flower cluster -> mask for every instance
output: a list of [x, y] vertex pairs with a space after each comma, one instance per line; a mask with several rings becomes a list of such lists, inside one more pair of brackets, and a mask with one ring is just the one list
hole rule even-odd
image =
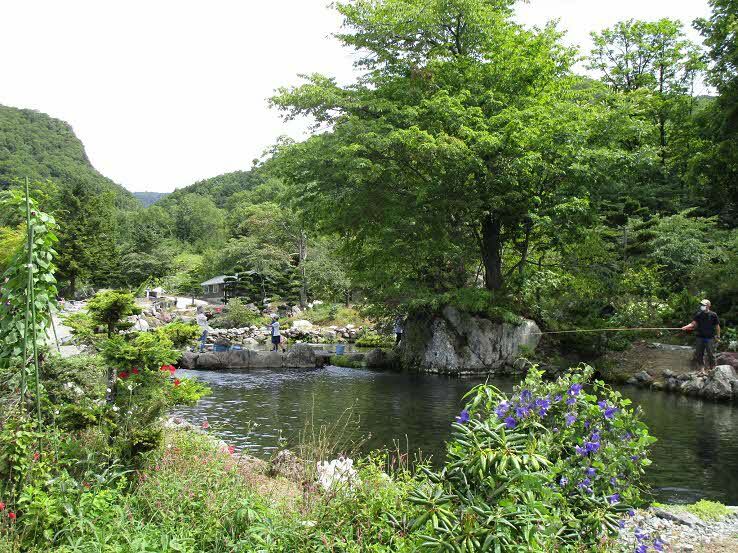
[[637, 527], [634, 533], [636, 541], [634, 553], [646, 553], [651, 550], [651, 546], [655, 552], [663, 552], [666, 544], [660, 538], [651, 536], [642, 529]]
[[[653, 441], [637, 414], [626, 408], [629, 403], [602, 383], [596, 382], [585, 389], [585, 384], [591, 379], [592, 369], [586, 368], [552, 382], [543, 382], [541, 373], [535, 372], [508, 397], [500, 396], [499, 401], [488, 405], [487, 412], [497, 418], [506, 430], [527, 430], [539, 434], [541, 425], [546, 429], [539, 439], [548, 442], [548, 457], [552, 462], [550, 485], [566, 497], [573, 498], [579, 496], [599, 498], [604, 504], [617, 508], [640, 501], [639, 481], [645, 466], [649, 463], [646, 450]], [[457, 422], [464, 422], [476, 414], [473, 406], [457, 417]]]
[[329, 490], [337, 486], [345, 485], [352, 486], [357, 478], [357, 472], [353, 465], [353, 460], [349, 458], [341, 458], [330, 461], [317, 462], [318, 481], [325, 490]]

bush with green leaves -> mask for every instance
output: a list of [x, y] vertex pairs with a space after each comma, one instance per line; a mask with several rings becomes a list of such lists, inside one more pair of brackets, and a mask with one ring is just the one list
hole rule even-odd
[[394, 347], [395, 341], [392, 337], [371, 332], [367, 332], [361, 336], [356, 340], [355, 345], [361, 347], [368, 347], [375, 348], [380, 347], [389, 348]]
[[201, 331], [197, 325], [193, 323], [173, 322], [157, 329], [156, 331], [170, 340], [176, 348], [181, 348], [191, 344], [200, 336]]
[[107, 330], [108, 336], [112, 336], [116, 331], [131, 328], [132, 324], [124, 320], [127, 316], [138, 314], [142, 311], [135, 303], [135, 299], [133, 293], [116, 290], [110, 290], [97, 293], [87, 304], [88, 311], [95, 323], [105, 326]]
[[630, 402], [601, 382], [592, 380], [593, 368], [585, 367], [553, 382], [543, 382], [541, 370], [532, 369], [524, 382], [508, 397], [492, 386], [480, 385], [470, 392], [468, 405], [455, 422], [445, 467], [438, 472], [427, 470], [428, 481], [420, 484], [411, 496], [411, 501], [426, 507], [426, 512], [415, 524], [419, 527], [427, 523], [424, 547], [429, 551], [548, 551], [597, 545], [617, 531], [619, 519], [642, 502], [642, 474], [650, 462], [647, 456], [649, 446], [654, 442], [637, 411], [629, 408]]

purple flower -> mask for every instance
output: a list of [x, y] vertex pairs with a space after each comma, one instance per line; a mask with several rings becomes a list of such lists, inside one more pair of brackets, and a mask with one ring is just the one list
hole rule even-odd
[[578, 395], [581, 391], [583, 387], [581, 384], [575, 383], [570, 387], [568, 391], [569, 395], [574, 396]]
[[648, 539], [649, 535], [641, 528], [637, 528], [634, 533], [636, 539], [640, 542], [645, 540]]
[[600, 410], [604, 411], [608, 406], [607, 402], [604, 400], [602, 400], [597, 403], [597, 404], [600, 409]]
[[460, 415], [456, 417], [456, 421], [461, 424], [468, 422], [470, 418], [470, 415], [468, 410], [464, 409], [460, 414]]
[[614, 477], [613, 476], [610, 480], [610, 484], [613, 486], [617, 486], [618, 483], [616, 478]]
[[546, 398], [542, 398], [536, 400], [534, 404], [536, 409], [538, 409], [540, 416], [545, 417], [551, 405], [550, 399]]
[[557, 427], [553, 427], [552, 431], [554, 432], [552, 433], [559, 433], [559, 428]]
[[591, 425], [591, 422], [588, 420], [587, 419], [584, 423], [584, 425], [585, 429], [589, 429]]
[[625, 521], [621, 519], [618, 523], [619, 528], [624, 529], [625, 527]]
[[590, 477], [594, 477], [596, 474], [596, 469], [592, 467], [590, 467], [586, 470], [586, 474]]
[[495, 410], [495, 414], [501, 419], [506, 415], [508, 411], [510, 406], [508, 402], [504, 401], [499, 404]]
[[612, 419], [619, 409], [615, 407], [610, 407], [605, 410], [605, 411], [604, 415], [606, 419]]
[[521, 393], [520, 398], [522, 402], [529, 402], [532, 398], [532, 393], [528, 390], [523, 390]]
[[524, 406], [520, 406], [515, 409], [516, 416], [520, 419], [527, 417], [530, 413], [530, 409]]
[[629, 509], [628, 513], [627, 513], [629, 517], [634, 517], [635, 515], [635, 511], [633, 509]]
[[508, 417], [504, 419], [505, 424], [508, 429], [513, 429], [517, 426], [516, 420], [512, 417]]
[[582, 456], [586, 456], [588, 454], [586, 449], [581, 447], [578, 444], [575, 448], [576, 453]]
[[585, 443], [585, 448], [588, 453], [593, 453], [597, 452], [600, 448], [600, 442], [593, 441], [589, 441]]
[[565, 421], [567, 426], [571, 426], [576, 420], [577, 418], [576, 414], [572, 413], [567, 413], [565, 416]]
[[639, 544], [635, 549], [635, 553], [647, 553], [648, 549], [647, 545], [643, 544]]
[[562, 476], [559, 483], [561, 487], [566, 487], [564, 486], [568, 485], [568, 478]]
[[571, 396], [567, 398], [566, 403], [566, 404], [570, 406], [576, 404], [576, 400], [575, 397]]
[[655, 538], [653, 542], [653, 546], [655, 550], [659, 552], [663, 551], [665, 543], [661, 540], [659, 538]]
[[633, 455], [635, 456], [631, 456], [631, 460], [635, 462], [639, 460], [639, 456], [637, 455]]
[[607, 497], [607, 498], [610, 504], [615, 504], [619, 502], [620, 500], [620, 495], [617, 493], [616, 493], [608, 497]]
[[560, 394], [556, 394], [554, 398], [554, 402], [558, 402], [561, 401], [562, 397], [562, 395]]
[[590, 478], [586, 478], [578, 485], [581, 487], [587, 487], [591, 486], [592, 482]]

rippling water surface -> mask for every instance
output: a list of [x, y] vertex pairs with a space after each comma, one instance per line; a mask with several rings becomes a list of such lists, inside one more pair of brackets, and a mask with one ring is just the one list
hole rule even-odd
[[[254, 455], [268, 457], [278, 446], [280, 437], [293, 444], [309, 422], [313, 425], [343, 426], [349, 408], [353, 421], [343, 433], [344, 438], [364, 438], [363, 451], [399, 444], [403, 451], [421, 451], [437, 460], [443, 459], [444, 443], [450, 432], [450, 422], [462, 407], [462, 397], [478, 380], [456, 379], [432, 375], [385, 373], [345, 368], [329, 367], [321, 370], [207, 371], [177, 371], [181, 375], [195, 377], [211, 386], [214, 392], [194, 407], [181, 409], [176, 412], [197, 424], [207, 419], [212, 429], [228, 442]], [[658, 441], [653, 450], [654, 465], [649, 469], [649, 479], [658, 500], [683, 503], [706, 497], [738, 505], [738, 410], [730, 406], [623, 386], [622, 393], [643, 407], [645, 419]], [[512, 388], [514, 380], [494, 379], [489, 382], [506, 391]]]

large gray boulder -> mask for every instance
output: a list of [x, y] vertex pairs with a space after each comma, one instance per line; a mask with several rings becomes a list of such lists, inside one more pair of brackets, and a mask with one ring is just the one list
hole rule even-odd
[[446, 306], [441, 313], [433, 315], [417, 314], [409, 316], [405, 326], [399, 353], [402, 366], [426, 372], [453, 374], [490, 374], [498, 372], [515, 372], [514, 364], [523, 349], [533, 351], [540, 340], [539, 328], [534, 321], [521, 319], [521, 324], [497, 323], [483, 317], [462, 312], [452, 306]]
[[310, 346], [306, 344], [297, 344], [292, 346], [283, 358], [283, 366], [289, 368], [316, 367], [316, 357], [315, 350]]
[[734, 368], [729, 365], [721, 365], [716, 367], [712, 374], [711, 374], [702, 390], [702, 396], [712, 399], [727, 400], [733, 398], [733, 383], [738, 379]]

